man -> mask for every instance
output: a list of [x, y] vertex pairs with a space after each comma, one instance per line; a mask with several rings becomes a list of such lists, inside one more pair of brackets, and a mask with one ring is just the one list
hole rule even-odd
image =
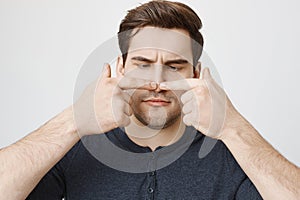
[[[117, 61], [117, 78], [111, 77], [111, 68], [107, 63], [97, 83], [88, 87], [76, 103], [18, 142], [0, 151], [0, 168], [1, 180], [0, 189], [1, 199], [91, 199], [297, 199], [300, 195], [300, 169], [288, 161], [263, 139], [259, 134], [234, 108], [222, 89], [214, 81], [208, 69], [201, 70], [199, 60], [204, 42], [199, 31], [202, 25], [197, 15], [184, 4], [165, 1], [151, 1], [130, 11], [120, 25], [119, 36], [119, 43], [122, 54]], [[176, 159], [162, 167], [156, 165], [161, 163], [147, 158], [145, 170], [137, 171], [141, 166], [134, 166], [135, 174], [130, 165], [123, 171], [114, 168], [113, 162], [118, 163], [118, 159], [103, 160], [102, 154], [112, 155], [100, 148], [108, 144], [101, 139], [106, 138], [119, 148], [138, 156], [151, 155], [155, 160], [157, 153], [167, 160], [167, 154], [159, 154], [162, 151], [172, 152], [184, 147], [184, 139], [190, 135], [194, 136], [192, 141], [184, 152]], [[219, 140], [209, 154], [199, 159], [198, 152], [205, 141], [205, 135]], [[196, 134], [192, 135], [190, 129], [197, 130]]]

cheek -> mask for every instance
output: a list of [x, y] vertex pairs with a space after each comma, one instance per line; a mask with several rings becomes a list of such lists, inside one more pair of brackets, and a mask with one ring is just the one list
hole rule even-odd
[[174, 91], [172, 92], [175, 99], [178, 104], [181, 104], [181, 97], [184, 93], [186, 91]]
[[133, 105], [133, 104], [136, 105], [140, 103], [142, 101], [143, 97], [145, 97], [147, 95], [147, 91], [143, 90], [133, 90], [131, 94], [130, 104]]

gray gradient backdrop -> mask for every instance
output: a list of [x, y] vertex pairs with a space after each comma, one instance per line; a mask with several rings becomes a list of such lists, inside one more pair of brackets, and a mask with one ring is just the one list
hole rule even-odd
[[[46, 0], [42, 1], [34, 0], [23, 1], [19, 0], [0, 0], [0, 89], [1, 93], [0, 106], [0, 147], [6, 146], [16, 141], [37, 128], [72, 103], [73, 91], [77, 75], [83, 62], [94, 49], [117, 32], [120, 21], [125, 14], [127, 10], [145, 1], [110, 1], [106, 2], [86, 0], [74, 1]], [[204, 25], [202, 32], [205, 40], [205, 50], [214, 62], [222, 79], [224, 88], [236, 107], [276, 149], [293, 162], [300, 166], [300, 122], [300, 96], [299, 92], [300, 80], [300, 67], [298, 63], [300, 48], [300, 24], [298, 23], [300, 2], [296, 0], [281, 1], [277, 0], [247, 0], [243, 1], [233, 0], [222, 1], [200, 0], [181, 1], [191, 6], [200, 16]]]

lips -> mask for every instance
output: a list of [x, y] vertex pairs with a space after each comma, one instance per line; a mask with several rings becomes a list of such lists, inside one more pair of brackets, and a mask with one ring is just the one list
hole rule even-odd
[[166, 106], [170, 104], [171, 102], [167, 100], [160, 98], [150, 98], [142, 101], [144, 102], [151, 106]]

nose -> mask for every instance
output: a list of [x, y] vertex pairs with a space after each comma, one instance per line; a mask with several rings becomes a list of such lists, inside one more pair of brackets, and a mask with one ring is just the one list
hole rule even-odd
[[166, 81], [165, 78], [164, 68], [163, 65], [157, 64], [155, 65], [154, 66], [154, 71], [152, 79], [154, 81], [158, 84], [158, 86], [155, 91], [156, 92], [160, 92], [161, 90], [159, 86], [160, 83]]

